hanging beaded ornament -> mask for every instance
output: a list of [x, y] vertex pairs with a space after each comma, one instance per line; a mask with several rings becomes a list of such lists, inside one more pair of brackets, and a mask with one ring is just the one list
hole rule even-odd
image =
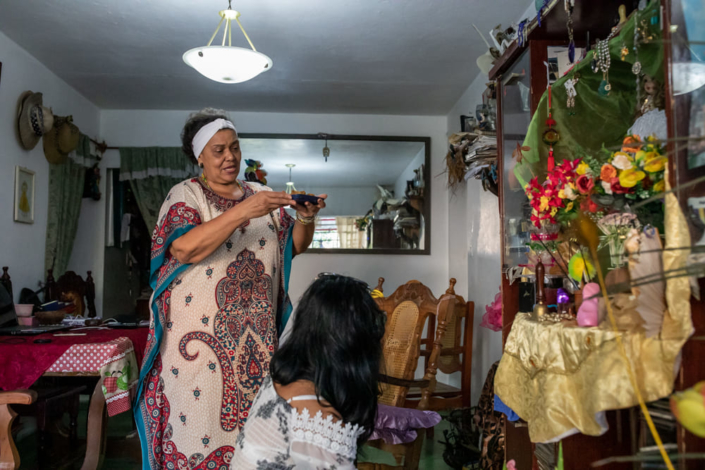
[[546, 121], [547, 129], [543, 132], [542, 139], [545, 144], [549, 146], [547, 170], [550, 172], [554, 170], [555, 164], [554, 153], [553, 148], [554, 144], [558, 142], [561, 137], [555, 127], [557, 123], [552, 117], [552, 99], [551, 84], [548, 87], [548, 117]]
[[616, 28], [613, 28], [609, 36], [603, 41], [598, 41], [595, 54], [597, 55], [597, 67], [603, 74], [603, 78], [598, 89], [598, 93], [602, 96], [606, 96], [610, 95], [611, 85], [609, 82], [609, 69], [611, 65], [611, 59], [609, 51], [609, 40], [613, 37], [616, 32]]

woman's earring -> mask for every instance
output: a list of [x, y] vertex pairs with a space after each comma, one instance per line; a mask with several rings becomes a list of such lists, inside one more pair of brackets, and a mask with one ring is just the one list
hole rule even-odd
[[200, 168], [203, 168], [204, 166], [202, 162], [199, 162], [198, 165]]

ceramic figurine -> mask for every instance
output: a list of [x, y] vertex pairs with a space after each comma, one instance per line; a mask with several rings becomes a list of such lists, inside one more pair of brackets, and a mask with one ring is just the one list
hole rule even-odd
[[599, 325], [599, 298], [594, 296], [600, 293], [600, 288], [598, 284], [594, 283], [589, 283], [584, 286], [582, 293], [583, 300], [578, 310], [577, 317], [577, 322], [579, 326], [592, 327]]

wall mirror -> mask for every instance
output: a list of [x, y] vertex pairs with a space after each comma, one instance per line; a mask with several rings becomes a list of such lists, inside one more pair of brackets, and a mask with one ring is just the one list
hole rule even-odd
[[267, 185], [276, 191], [294, 190], [312, 194], [328, 194], [327, 206], [320, 214], [313, 241], [308, 253], [391, 254], [430, 254], [430, 138], [372, 136], [252, 134], [240, 134], [243, 161], [241, 173], [243, 178], [247, 160], [259, 161], [266, 172]]
[[[248, 162], [259, 161], [266, 172], [267, 185], [276, 191], [285, 191], [289, 182], [289, 188], [313, 194], [328, 194], [327, 206], [319, 215], [313, 242], [306, 254], [401, 254], [430, 255], [431, 192], [430, 187], [430, 138], [371, 136], [252, 134], [241, 133], [240, 137], [242, 156], [240, 179], [246, 179]], [[136, 304], [142, 318], [148, 318], [151, 236], [154, 227], [142, 218], [138, 195], [132, 181], [121, 181], [119, 168], [112, 168], [106, 172], [106, 241], [104, 271], [103, 316], [109, 318], [121, 315], [126, 304]], [[160, 196], [153, 200], [157, 212], [165, 196]], [[327, 147], [329, 151], [327, 161], [322, 150]], [[170, 189], [171, 181], [164, 189]]]

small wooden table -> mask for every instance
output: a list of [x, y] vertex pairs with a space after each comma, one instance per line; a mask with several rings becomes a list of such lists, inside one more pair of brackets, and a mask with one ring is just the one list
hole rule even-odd
[[[40, 375], [47, 377], [100, 377], [92, 394], [88, 413], [86, 454], [81, 470], [94, 470], [100, 467], [104, 457], [106, 442], [106, 415], [112, 416], [124, 412], [131, 411], [131, 404], [139, 373], [139, 367], [146, 342], [147, 328], [128, 330], [76, 329], [60, 333], [21, 337], [0, 337], [0, 356], [7, 358], [5, 366], [0, 365], [0, 389], [27, 388], [36, 380], [37, 369], [28, 368], [28, 377], [21, 376], [24, 387], [12, 386], [18, 369], [24, 371], [21, 362], [26, 359], [27, 352], [48, 353], [39, 349], [45, 345], [33, 343], [35, 339], [51, 339], [55, 341], [49, 355], [42, 360], [56, 360]], [[2, 454], [0, 458], [0, 468], [16, 468], [20, 462], [18, 456]], [[0, 442], [13, 445], [9, 426], [0, 428]], [[10, 340], [26, 339], [23, 343]], [[43, 364], [31, 363], [39, 367]]]

